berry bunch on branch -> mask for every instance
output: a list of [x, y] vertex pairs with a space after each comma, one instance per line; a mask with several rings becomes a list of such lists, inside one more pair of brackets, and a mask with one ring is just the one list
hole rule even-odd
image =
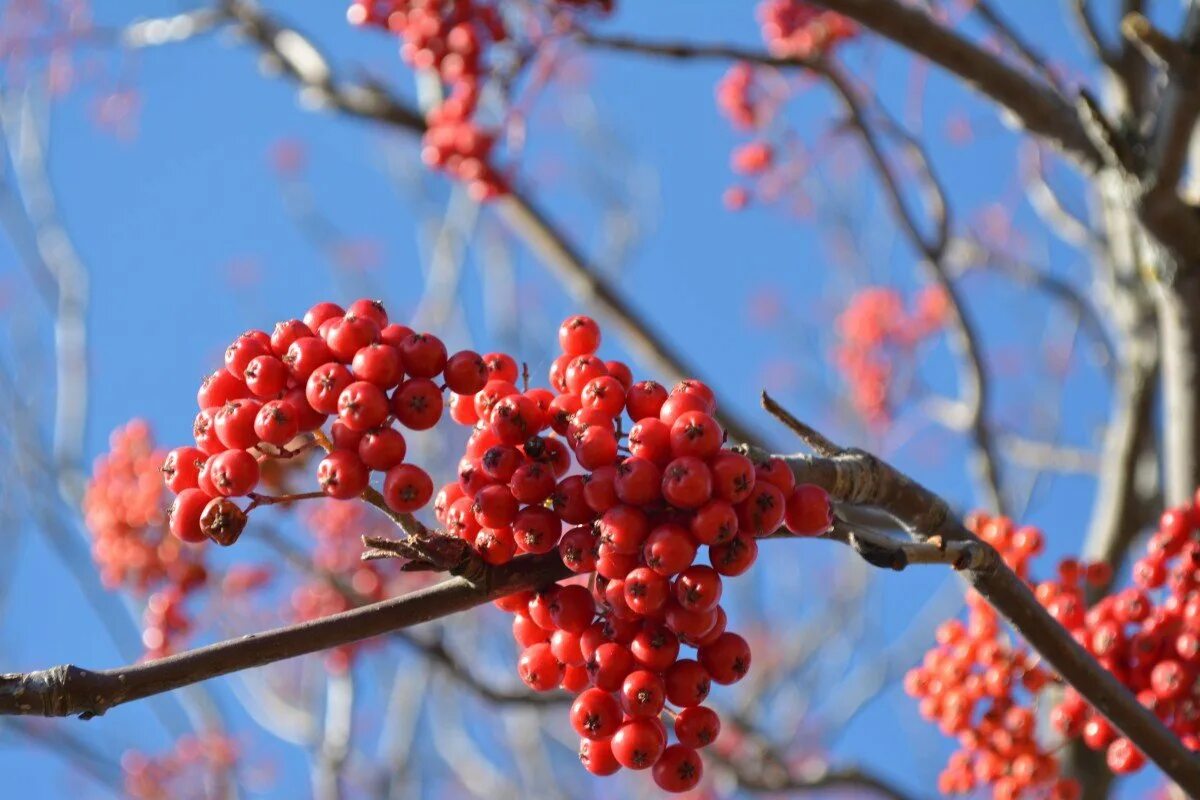
[[[571, 317], [559, 328], [560, 355], [549, 368], [550, 388], [518, 387], [522, 371], [514, 358], [502, 353], [448, 352], [438, 337], [391, 322], [382, 304], [361, 299], [345, 309], [321, 302], [299, 319], [280, 322], [271, 333], [248, 330], [228, 346], [224, 367], [205, 378], [199, 392], [193, 445], [177, 448], [166, 457], [166, 483], [177, 495], [170, 513], [171, 531], [184, 542], [235, 543], [252, 512], [262, 506], [324, 496], [343, 501], [362, 499], [389, 515], [407, 534], [401, 538], [366, 536], [367, 559], [401, 558], [407, 570], [436, 569], [471, 575], [523, 555], [555, 554], [575, 578], [502, 597], [495, 604], [514, 614], [513, 635], [522, 649], [516, 669], [535, 692], [562, 688], [578, 694], [571, 713], [585, 767], [597, 775], [650, 768], [660, 788], [682, 792], [698, 784], [703, 768], [697, 750], [715, 740], [720, 718], [703, 704], [713, 683], [734, 684], [750, 670], [748, 643], [730, 629], [721, 601], [724, 580], [747, 572], [758, 552], [757, 540], [785, 526], [796, 535], [821, 535], [832, 525], [830, 499], [820, 487], [797, 484], [791, 468], [779, 458], [756, 463], [726, 447], [712, 390], [697, 381], [683, 381], [671, 391], [653, 381], [635, 382], [626, 364], [597, 357], [602, 333], [590, 317]], [[470, 428], [456, 478], [434, 494], [433, 481], [422, 467], [407, 460], [406, 433], [434, 428], [447, 411], [451, 422]], [[255, 492], [263, 464], [290, 460], [315, 444], [324, 450], [313, 491], [275, 497]], [[432, 529], [412, 516], [431, 503], [439, 527]], [[669, 745], [664, 715], [671, 721], [677, 743]]]

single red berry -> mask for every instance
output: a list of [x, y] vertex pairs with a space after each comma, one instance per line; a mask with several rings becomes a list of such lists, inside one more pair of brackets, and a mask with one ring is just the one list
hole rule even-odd
[[693, 456], [703, 459], [708, 459], [720, 450], [724, 440], [724, 431], [714, 418], [703, 412], [691, 411], [680, 415], [670, 427], [670, 442], [673, 456]]
[[653, 528], [643, 546], [642, 555], [647, 566], [662, 576], [673, 576], [688, 568], [695, 559], [697, 552], [697, 545], [687, 530], [680, 525], [672, 523], [666, 523]]
[[811, 484], [801, 484], [796, 486], [786, 500], [784, 521], [786, 526], [792, 533], [805, 536], [818, 536], [828, 531], [833, 522], [832, 509], [829, 496], [821, 487]]
[[447, 362], [447, 351], [442, 341], [437, 337], [427, 333], [414, 333], [407, 337], [399, 346], [405, 372], [413, 377], [424, 378], [432, 378], [442, 372]]
[[260, 440], [254, 429], [255, 420], [262, 404], [254, 399], [246, 398], [229, 402], [215, 413], [214, 421], [217, 437], [228, 448], [248, 449], [257, 445]]
[[592, 684], [598, 688], [611, 693], [619, 690], [625, 678], [634, 667], [635, 662], [628, 648], [615, 642], [609, 642], [599, 646], [588, 660], [586, 666]]
[[515, 641], [523, 648], [532, 646], [536, 644], [549, 642], [549, 634], [545, 629], [538, 625], [525, 614], [519, 613], [514, 616], [512, 631]]
[[243, 380], [245, 371], [250, 362], [257, 356], [270, 355], [269, 338], [265, 344], [260, 338], [243, 334], [236, 339], [226, 350], [224, 359], [226, 370], [236, 379]]
[[675, 662], [679, 654], [680, 644], [677, 635], [665, 625], [655, 622], [648, 622], [634, 636], [629, 645], [631, 653], [639, 666], [656, 673], [664, 672]]
[[567, 364], [564, 375], [567, 390], [573, 394], [580, 394], [587, 383], [594, 379], [608, 374], [604, 362], [592, 355], [576, 355]]
[[755, 486], [756, 475], [753, 463], [745, 455], [726, 450], [719, 453], [708, 463], [713, 474], [715, 496], [732, 504], [739, 503], [747, 498]]
[[173, 502], [168, 514], [171, 533], [182, 541], [193, 543], [204, 541], [206, 537], [201, 528], [201, 517], [205, 508], [211, 499], [208, 495], [198, 489], [191, 488], [181, 491]]
[[389, 324], [388, 314], [382, 301], [366, 298], [362, 298], [355, 301], [347, 308], [345, 314], [368, 318], [381, 330]]
[[323, 339], [315, 336], [298, 338], [292, 342], [282, 360], [288, 368], [293, 377], [299, 381], [306, 381], [315, 369], [333, 360], [334, 356]]
[[786, 510], [784, 495], [772, 482], [758, 481], [747, 498], [737, 505], [739, 529], [742, 533], [758, 537], [768, 536], [776, 531], [783, 521]]
[[551, 497], [551, 507], [564, 523], [572, 525], [584, 524], [593, 521], [596, 515], [587, 504], [584, 495], [585, 484], [584, 477], [580, 475], [569, 476], [558, 483]]
[[561, 535], [561, 521], [553, 511], [541, 506], [528, 506], [518, 512], [512, 526], [518, 547], [522, 552], [533, 553], [546, 553], [555, 548]]
[[433, 482], [424, 470], [414, 464], [400, 464], [390, 469], [386, 474], [383, 489], [384, 498], [389, 508], [399, 513], [410, 513], [423, 507], [431, 498], [433, 491]]
[[639, 567], [629, 572], [624, 581], [624, 599], [627, 606], [636, 613], [642, 616], [652, 616], [662, 609], [670, 595], [671, 585], [667, 578], [648, 567]]
[[526, 648], [518, 659], [518, 672], [522, 680], [529, 688], [539, 692], [550, 691], [557, 688], [564, 675], [564, 666], [554, 655], [548, 643], [538, 643]]
[[517, 361], [505, 353], [493, 352], [484, 355], [482, 359], [490, 379], [496, 379], [516, 383], [520, 373]]
[[554, 492], [556, 485], [555, 477], [552, 469], [542, 463], [535, 462], [523, 464], [515, 470], [509, 482], [509, 487], [513, 494], [520, 502], [528, 504], [539, 504], [545, 501]]
[[354, 382], [354, 376], [344, 365], [334, 362], [329, 362], [318, 367], [309, 375], [305, 387], [305, 396], [308, 403], [315, 411], [328, 415], [338, 413], [338, 402], [342, 392]]
[[1129, 739], [1122, 737], [1113, 741], [1107, 748], [1106, 759], [1107, 765], [1112, 772], [1118, 774], [1127, 774], [1138, 771], [1145, 763], [1145, 757], [1133, 744]]
[[589, 355], [596, 352], [599, 348], [601, 337], [600, 329], [597, 323], [589, 317], [581, 315], [574, 315], [566, 319], [559, 328], [559, 344], [563, 353], [574, 356]]
[[407, 446], [404, 436], [393, 428], [385, 426], [362, 433], [357, 449], [358, 456], [366, 466], [372, 470], [385, 471], [403, 462], [407, 452]]
[[705, 706], [694, 706], [683, 710], [675, 717], [674, 726], [676, 736], [680, 744], [693, 749], [700, 749], [707, 746], [716, 740], [720, 732], [720, 717], [716, 712]]
[[698, 508], [690, 523], [690, 531], [695, 540], [700, 544], [715, 545], [722, 544], [730, 541], [737, 535], [739, 528], [737, 512], [726, 500], [715, 499]]
[[456, 353], [448, 358], [443, 370], [443, 377], [448, 388], [453, 392], [460, 395], [472, 395], [484, 388], [489, 378], [489, 371], [482, 358], [478, 353], [470, 350], [464, 350]]
[[479, 420], [474, 405], [474, 395], [463, 395], [451, 393], [449, 402], [450, 416], [453, 421], [463, 426], [474, 426]]
[[559, 629], [551, 633], [550, 645], [553, 653], [558, 660], [569, 666], [584, 666], [585, 660], [580, 645], [580, 633]]
[[634, 456], [642, 458], [660, 466], [664, 466], [671, 460], [670, 429], [666, 424], [655, 418], [649, 417], [637, 422], [630, 430], [628, 437], [630, 453]]
[[617, 553], [626, 554], [639, 554], [650, 533], [650, 522], [645, 512], [635, 506], [619, 505], [609, 510], [600, 518], [598, 529], [600, 542]]
[[524, 395], [515, 393], [504, 397], [494, 404], [489, 417], [492, 431], [502, 443], [514, 446], [519, 445], [542, 430], [545, 422], [545, 416], [535, 401]]
[[689, 659], [677, 660], [664, 674], [667, 700], [674, 705], [683, 708], [700, 705], [707, 697], [711, 687], [711, 679], [707, 672], [699, 662]]
[[489, 380], [482, 390], [475, 394], [473, 402], [476, 414], [480, 420], [490, 425], [492, 412], [495, 407], [502, 399], [518, 393], [517, 387], [509, 381]]
[[698, 458], [691, 456], [682, 456], [671, 461], [664, 470], [662, 484], [662, 493], [667, 502], [678, 508], [689, 509], [696, 509], [708, 502], [712, 496], [712, 475], [706, 464]]
[[207, 408], [220, 407], [231, 401], [249, 396], [249, 391], [240, 376], [236, 377], [222, 369], [214, 372], [204, 378], [197, 393], [197, 406], [202, 409]]
[[498, 528], [511, 525], [515, 519], [519, 508], [519, 503], [513, 496], [508, 487], [502, 484], [493, 484], [483, 487], [474, 495], [472, 509], [481, 526], [488, 528]]
[[610, 360], [605, 362], [609, 375], [617, 379], [626, 391], [633, 385], [633, 376], [632, 371], [628, 365], [623, 362], [614, 360]]
[[246, 386], [257, 398], [275, 398], [286, 389], [290, 376], [287, 366], [278, 358], [273, 355], [259, 355], [252, 359], [245, 368], [244, 375]]
[[617, 464], [614, 485], [616, 496], [622, 503], [639, 506], [648, 506], [661, 498], [662, 471], [655, 463], [647, 459], [632, 456]]
[[657, 419], [662, 406], [668, 396], [667, 390], [660, 384], [651, 380], [647, 380], [636, 383], [629, 387], [626, 396], [626, 409], [631, 420], [636, 423], [648, 418]]
[[328, 320], [344, 316], [345, 310], [340, 306], [331, 302], [319, 302], [311, 307], [304, 315], [303, 322], [310, 330], [316, 331], [319, 326], [324, 322]]
[[647, 769], [653, 766], [661, 757], [666, 747], [666, 739], [662, 724], [656, 719], [635, 718], [623, 724], [613, 736], [611, 744], [614, 757], [624, 767], [635, 770]]
[[709, 559], [712, 566], [719, 574], [732, 577], [744, 574], [756, 561], [758, 553], [758, 546], [755, 538], [744, 535], [738, 535], [728, 542], [710, 547], [709, 552]]
[[305, 432], [317, 430], [326, 422], [327, 415], [312, 408], [307, 399], [305, 391], [302, 387], [297, 387], [284, 394], [281, 399], [291, 405], [295, 413], [300, 431]]
[[335, 499], [346, 500], [359, 496], [366, 487], [369, 479], [369, 470], [357, 453], [347, 450], [337, 450], [327, 455], [319, 464], [317, 472], [318, 483], [325, 494]]
[[571, 529], [564, 533], [558, 544], [559, 553], [565, 566], [573, 572], [583, 574], [591, 572], [595, 570], [597, 556], [598, 538], [589, 526], [580, 526]]
[[709, 645], [699, 648], [698, 659], [713, 680], [722, 685], [730, 685], [742, 679], [750, 669], [751, 659], [750, 647], [743, 637], [727, 631]]
[[590, 380], [580, 393], [580, 400], [583, 408], [599, 411], [614, 418], [624, 410], [626, 393], [623, 385], [614, 377], [606, 375]]
[[665, 700], [665, 686], [662, 678], [654, 672], [645, 669], [632, 671], [625, 679], [620, 690], [620, 699], [625, 710], [631, 717], [657, 717], [663, 709]]
[[435, 426], [441, 417], [443, 406], [442, 392], [432, 380], [421, 378], [411, 378], [401, 383], [391, 397], [391, 409], [400, 423], [413, 430], [427, 430]]
[[688, 412], [698, 412], [710, 415], [712, 407], [697, 395], [685, 393], [672, 393], [662, 405], [659, 411], [659, 418], [669, 429], [679, 417]]
[[244, 450], [232, 449], [215, 455], [208, 469], [214, 487], [220, 495], [228, 497], [246, 495], [254, 489], [259, 479], [259, 466], [253, 456]]
[[192, 432], [197, 448], [210, 455], [221, 452], [227, 448], [218, 438], [215, 423], [215, 414], [220, 409], [211, 408], [202, 410], [194, 417]]
[[795, 476], [785, 460], [777, 457], [773, 457], [755, 466], [756, 483], [768, 482], [776, 486], [785, 497], [789, 495], [795, 487]]
[[387, 396], [380, 387], [366, 381], [356, 381], [345, 388], [339, 396], [337, 405], [339, 420], [355, 431], [366, 431], [381, 425], [388, 416], [389, 408]]
[[257, 414], [254, 421], [254, 431], [257, 437], [263, 441], [281, 448], [292, 440], [299, 432], [299, 421], [293, 405], [287, 400], [272, 400], [262, 405]]
[[199, 448], [190, 446], [175, 448], [169, 452], [163, 462], [161, 469], [165, 484], [170, 491], [176, 494], [181, 493], [184, 489], [196, 488], [198, 476], [201, 468], [207, 459], [207, 454]]
[[676, 600], [682, 608], [695, 612], [711, 611], [719, 603], [722, 593], [722, 580], [719, 574], [709, 566], [701, 565], [694, 565], [681, 572], [672, 585], [672, 590]]
[[403, 376], [403, 369], [399, 352], [391, 345], [380, 343], [374, 343], [360, 349], [355, 353], [351, 362], [351, 369], [356, 378], [372, 383], [385, 391], [399, 384]]
[[596, 688], [585, 689], [575, 700], [570, 710], [570, 719], [572, 726], [581, 737], [593, 742], [606, 741], [618, 731], [621, 725], [623, 715], [618, 702], [609, 692]]
[[653, 768], [652, 775], [657, 786], [665, 792], [674, 793], [681, 793], [690, 791], [698, 785], [703, 775], [703, 763], [696, 751], [679, 743], [666, 748]]
[[358, 351], [379, 340], [380, 329], [371, 318], [348, 314], [331, 323], [324, 336], [325, 341], [333, 355], [341, 362], [349, 364]]
[[587, 771], [596, 776], [611, 776], [620, 770], [621, 766], [612, 754], [610, 739], [590, 740], [585, 738], [581, 740], [579, 751], [579, 759]]
[[286, 355], [291, 344], [298, 339], [314, 336], [314, 332], [300, 320], [293, 319], [277, 323], [270, 337], [270, 345], [272, 353], [281, 359]]

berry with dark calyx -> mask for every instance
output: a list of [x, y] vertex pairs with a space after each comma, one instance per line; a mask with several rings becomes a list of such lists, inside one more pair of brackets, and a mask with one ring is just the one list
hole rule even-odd
[[653, 766], [661, 757], [666, 747], [666, 739], [662, 724], [656, 719], [634, 718], [624, 723], [612, 738], [611, 745], [614, 757], [624, 767], [635, 770], [647, 769]]
[[403, 368], [398, 351], [390, 345], [381, 343], [374, 343], [360, 349], [355, 353], [351, 362], [351, 370], [356, 378], [372, 383], [384, 390], [394, 388], [403, 377]]
[[299, 432], [299, 420], [293, 404], [285, 400], [271, 400], [261, 406], [254, 420], [254, 432], [262, 441], [277, 447], [282, 447], [289, 443]]
[[579, 735], [585, 739], [593, 741], [606, 741], [619, 730], [622, 720], [622, 712], [618, 702], [611, 693], [597, 688], [591, 688], [582, 692], [573, 702], [570, 712], [570, 719], [572, 726]]
[[691, 791], [698, 785], [703, 775], [703, 763], [696, 751], [680, 743], [667, 747], [653, 767], [652, 775], [657, 786], [665, 792], [680, 793]]
[[339, 396], [337, 405], [338, 419], [354, 431], [366, 431], [381, 425], [388, 416], [389, 409], [388, 400], [382, 389], [372, 383], [365, 381], [357, 381], [345, 387]]
[[455, 353], [448, 358], [443, 369], [443, 377], [447, 386], [452, 392], [462, 395], [472, 395], [484, 388], [489, 378], [489, 371], [481, 356], [476, 351], [464, 350]]
[[370, 470], [386, 471], [403, 462], [407, 452], [407, 445], [403, 435], [396, 429], [385, 426], [362, 433], [356, 450], [360, 459]]
[[413, 430], [427, 430], [434, 427], [441, 417], [444, 405], [442, 393], [433, 381], [423, 378], [410, 378], [399, 385], [391, 397], [391, 409], [400, 423]]
[[432, 378], [442, 372], [448, 360], [445, 346], [439, 338], [427, 333], [412, 333], [398, 346], [406, 373], [417, 378]]
[[601, 338], [600, 328], [595, 321], [588, 317], [581, 315], [575, 315], [564, 321], [560, 327], [558, 335], [560, 347], [564, 354], [573, 356], [590, 355], [594, 353], [599, 349]]
[[205, 452], [196, 447], [184, 446], [173, 449], [169, 452], [163, 462], [161, 469], [166, 487], [173, 493], [178, 494], [186, 489], [196, 488], [199, 472], [208, 456]]
[[324, 493], [334, 499], [347, 500], [361, 495], [369, 480], [369, 469], [356, 452], [348, 450], [337, 450], [327, 455], [319, 464], [317, 472], [318, 483]]
[[213, 456], [211, 464], [208, 468], [213, 486], [220, 495], [226, 497], [246, 495], [254, 489], [259, 479], [259, 466], [254, 457], [244, 450], [231, 449]]
[[678, 740], [681, 745], [694, 749], [700, 749], [707, 746], [716, 740], [719, 735], [721, 726], [719, 714], [705, 706], [693, 706], [682, 710], [674, 719], [674, 729]]
[[383, 487], [383, 496], [389, 508], [399, 513], [410, 513], [416, 511], [429, 502], [433, 492], [433, 484], [428, 474], [418, 466], [411, 464], [400, 464], [387, 471]]
[[720, 684], [727, 685], [735, 683], [743, 678], [750, 669], [751, 656], [749, 645], [742, 637], [727, 631], [710, 644], [698, 649], [698, 659], [713, 680]]

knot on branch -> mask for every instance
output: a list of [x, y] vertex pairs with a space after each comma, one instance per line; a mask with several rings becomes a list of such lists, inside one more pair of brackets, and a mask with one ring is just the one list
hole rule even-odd
[[411, 535], [400, 539], [372, 536], [362, 536], [365, 549], [362, 555], [363, 561], [387, 558], [400, 558], [409, 560], [400, 568], [405, 571], [441, 571], [462, 577], [473, 583], [478, 583], [487, 575], [487, 565], [473, 549], [463, 539], [438, 531], [425, 530], [420, 536]]

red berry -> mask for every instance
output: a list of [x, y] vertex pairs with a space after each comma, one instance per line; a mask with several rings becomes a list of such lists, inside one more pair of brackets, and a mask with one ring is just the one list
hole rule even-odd
[[433, 381], [425, 378], [411, 378], [401, 383], [391, 397], [391, 409], [400, 423], [413, 430], [426, 430], [435, 426], [441, 417], [443, 406], [443, 397], [441, 391]]
[[796, 486], [786, 500], [784, 521], [788, 530], [798, 535], [811, 536], [821, 535], [828, 531], [833, 521], [831, 504], [828, 494], [821, 487], [810, 484], [801, 484]]
[[351, 499], [360, 495], [366, 487], [369, 479], [369, 470], [356, 453], [348, 450], [337, 450], [327, 455], [319, 464], [317, 472], [318, 483], [325, 494], [335, 499], [344, 500]]
[[341, 362], [349, 364], [357, 352], [379, 340], [380, 328], [370, 318], [348, 314], [331, 323], [324, 336], [325, 341], [333, 355]]
[[248, 396], [249, 390], [239, 376], [235, 377], [222, 368], [205, 377], [197, 393], [197, 406], [202, 409], [207, 408], [220, 407], [231, 401]]
[[523, 682], [534, 691], [549, 691], [557, 688], [564, 675], [564, 666], [554, 655], [548, 643], [538, 643], [526, 648], [518, 659], [518, 672]]
[[254, 431], [257, 437], [263, 441], [281, 448], [292, 440], [299, 432], [299, 420], [292, 403], [285, 400], [273, 400], [266, 403], [259, 409], [254, 422]]
[[300, 381], [306, 381], [315, 369], [333, 360], [334, 356], [323, 339], [315, 336], [297, 338], [292, 342], [282, 360], [288, 368], [293, 377]]
[[706, 459], [714, 455], [719, 451], [724, 440], [724, 432], [714, 418], [702, 412], [691, 411], [680, 415], [670, 428], [670, 438], [672, 455], [676, 457], [683, 456], [695, 456], [699, 458]]
[[796, 486], [794, 474], [784, 459], [773, 457], [755, 466], [756, 482], [761, 483], [765, 481], [774, 485], [787, 497]]
[[592, 354], [598, 350], [601, 338], [600, 328], [596, 322], [587, 316], [575, 315], [566, 319], [559, 328], [559, 344], [564, 354], [575, 356]]
[[352, 371], [356, 378], [372, 383], [384, 390], [390, 389], [399, 383], [403, 375], [403, 369], [398, 351], [390, 345], [381, 343], [374, 343], [360, 349], [354, 354], [351, 364]]
[[648, 567], [663, 576], [673, 576], [688, 568], [696, 558], [697, 546], [686, 529], [677, 524], [667, 523], [656, 527], [650, 533], [643, 546], [642, 555]]
[[628, 436], [630, 453], [634, 456], [642, 458], [660, 466], [664, 465], [671, 460], [670, 429], [666, 424], [654, 418], [646, 418], [635, 424], [631, 429]]
[[339, 399], [343, 391], [354, 382], [354, 377], [344, 365], [331, 361], [318, 367], [308, 377], [305, 387], [305, 397], [309, 405], [316, 411], [326, 415], [337, 413]]
[[616, 495], [622, 503], [639, 506], [650, 505], [661, 498], [662, 470], [651, 461], [634, 456], [626, 459], [617, 465], [614, 486]]
[[756, 483], [756, 475], [753, 463], [742, 454], [726, 450], [718, 453], [709, 463], [713, 476], [715, 496], [735, 505], [746, 499], [754, 488]]
[[653, 768], [653, 777], [659, 788], [666, 792], [681, 793], [694, 789], [699, 783], [703, 775], [703, 764], [698, 754], [692, 749], [681, 744], [675, 744], [666, 748]]
[[388, 470], [384, 481], [383, 492], [384, 498], [389, 508], [399, 513], [408, 513], [418, 510], [428, 502], [433, 492], [432, 480], [424, 470], [412, 464], [401, 464]]
[[443, 370], [443, 377], [448, 388], [453, 392], [460, 395], [472, 395], [484, 388], [489, 378], [489, 371], [483, 360], [478, 353], [468, 350], [464, 350], [456, 353], [448, 358]]
[[248, 449], [257, 445], [260, 440], [254, 429], [255, 421], [261, 406], [259, 401], [247, 398], [229, 402], [215, 413], [214, 422], [217, 437], [226, 448]]
[[753, 564], [757, 558], [758, 552], [758, 546], [755, 538], [743, 535], [738, 535], [727, 543], [713, 546], [709, 548], [709, 559], [712, 566], [719, 574], [732, 577], [745, 573]]
[[407, 337], [399, 346], [405, 372], [414, 377], [423, 378], [432, 378], [442, 372], [447, 362], [447, 352], [445, 346], [439, 338], [427, 333], [414, 333]]
[[678, 508], [689, 509], [698, 508], [708, 502], [712, 495], [712, 475], [706, 464], [698, 458], [691, 456], [682, 456], [671, 461], [664, 470], [662, 484], [662, 493], [667, 502]]
[[529, 553], [546, 553], [555, 548], [561, 535], [561, 522], [555, 513], [543, 506], [528, 506], [518, 512], [512, 526], [517, 545], [521, 551]]
[[662, 406], [668, 396], [667, 390], [660, 384], [651, 380], [636, 383], [629, 387], [626, 396], [626, 409], [631, 420], [636, 423], [648, 418], [657, 419]]
[[380, 330], [389, 324], [388, 316], [383, 301], [364, 298], [355, 301], [347, 308], [345, 314], [360, 317], [365, 317], [371, 320]]
[[674, 719], [674, 729], [678, 740], [681, 745], [694, 749], [700, 749], [714, 742], [719, 735], [721, 726], [719, 715], [711, 709], [705, 706], [694, 706], [682, 710]]
[[273, 355], [261, 355], [253, 358], [245, 368], [244, 375], [247, 388], [256, 396], [260, 398], [273, 398], [278, 396], [287, 386], [290, 374], [285, 364], [278, 358]]
[[166, 486], [171, 492], [178, 494], [187, 489], [196, 488], [200, 470], [207, 459], [207, 454], [198, 448], [189, 446], [184, 446], [173, 449], [169, 452], [164, 460], [161, 468]]
[[244, 334], [236, 339], [227, 349], [224, 356], [226, 370], [236, 379], [243, 380], [246, 368], [253, 359], [259, 356], [270, 355], [269, 338], [265, 344], [260, 338]]
[[558, 545], [559, 552], [563, 562], [573, 573], [587, 573], [595, 570], [596, 564], [598, 539], [589, 526], [580, 526], [568, 530], [561, 538]]
[[594, 742], [607, 740], [620, 729], [622, 718], [622, 711], [616, 699], [609, 692], [596, 688], [585, 689], [575, 700], [570, 710], [570, 719], [572, 726], [581, 737]]
[[642, 616], [652, 616], [664, 606], [670, 594], [671, 584], [667, 578], [648, 567], [639, 567], [629, 572], [624, 581], [624, 599], [627, 606], [636, 613]]
[[695, 660], [686, 659], [677, 661], [666, 670], [665, 675], [666, 694], [668, 702], [683, 708], [700, 705], [707, 697], [711, 687], [711, 678], [701, 664]]
[[611, 743], [613, 755], [622, 766], [635, 770], [648, 769], [660, 759], [666, 747], [666, 739], [662, 724], [656, 719], [635, 718], [623, 724], [619, 730], [613, 735]]
[[304, 315], [303, 323], [311, 330], [315, 331], [321, 324], [327, 320], [344, 316], [345, 310], [341, 307], [331, 302], [319, 302], [310, 308]]
[[270, 337], [270, 345], [272, 353], [281, 359], [286, 355], [291, 344], [298, 339], [315, 336], [313, 330], [299, 320], [293, 319], [277, 323]]
[[620, 688], [625, 678], [634, 667], [635, 663], [632, 655], [627, 647], [613, 641], [599, 646], [588, 660], [586, 666], [592, 684], [598, 688], [608, 692], [616, 691]]
[[356, 381], [345, 388], [339, 396], [337, 408], [339, 419], [351, 429], [357, 431], [366, 431], [381, 425], [388, 416], [389, 406], [387, 397], [379, 387], [366, 381]]
[[205, 508], [211, 499], [208, 495], [198, 489], [190, 488], [182, 491], [175, 499], [168, 513], [170, 530], [172, 534], [182, 541], [194, 543], [204, 541], [206, 537], [201, 528], [201, 517]]
[[767, 536], [775, 532], [783, 521], [786, 510], [784, 496], [774, 483], [759, 480], [754, 487], [749, 496], [737, 506], [740, 532], [757, 537]]
[[246, 495], [254, 489], [259, 480], [259, 467], [254, 457], [244, 450], [230, 449], [214, 456], [208, 468], [211, 481], [218, 494], [228, 497]]
[[636, 663], [643, 668], [655, 672], [663, 672], [674, 663], [679, 653], [680, 645], [677, 635], [666, 626], [660, 623], [647, 623], [645, 627], [641, 628], [632, 639], [629, 646]]
[[698, 652], [698, 659], [713, 680], [720, 684], [727, 685], [735, 683], [743, 678], [749, 670], [751, 661], [751, 652], [748, 644], [741, 636], [727, 631], [710, 644], [701, 648]]
[[366, 466], [373, 470], [386, 471], [403, 462], [407, 451], [407, 446], [403, 435], [393, 428], [385, 426], [363, 433], [357, 447], [358, 456]]
[[703, 565], [693, 565], [685, 570], [677, 577], [672, 585], [674, 597], [681, 607], [691, 612], [704, 612], [713, 609], [719, 603], [722, 593], [722, 581], [720, 575], [711, 567]]
[[665, 700], [665, 686], [662, 678], [656, 673], [646, 670], [635, 670], [626, 677], [621, 688], [620, 698], [626, 713], [634, 717], [657, 717], [663, 709]]
[[513, 494], [520, 502], [528, 504], [538, 504], [546, 500], [554, 491], [556, 486], [555, 477], [552, 469], [541, 463], [536, 462], [523, 464], [515, 470], [509, 482], [509, 487]]
[[607, 546], [617, 553], [626, 554], [635, 554], [639, 553], [650, 533], [649, 519], [644, 512], [633, 506], [619, 505], [606, 512], [600, 519], [598, 529], [601, 543]]
[[620, 765], [612, 754], [611, 745], [608, 739], [593, 740], [583, 739], [580, 744], [579, 758], [585, 769], [594, 775], [601, 776], [611, 776], [620, 770]]

